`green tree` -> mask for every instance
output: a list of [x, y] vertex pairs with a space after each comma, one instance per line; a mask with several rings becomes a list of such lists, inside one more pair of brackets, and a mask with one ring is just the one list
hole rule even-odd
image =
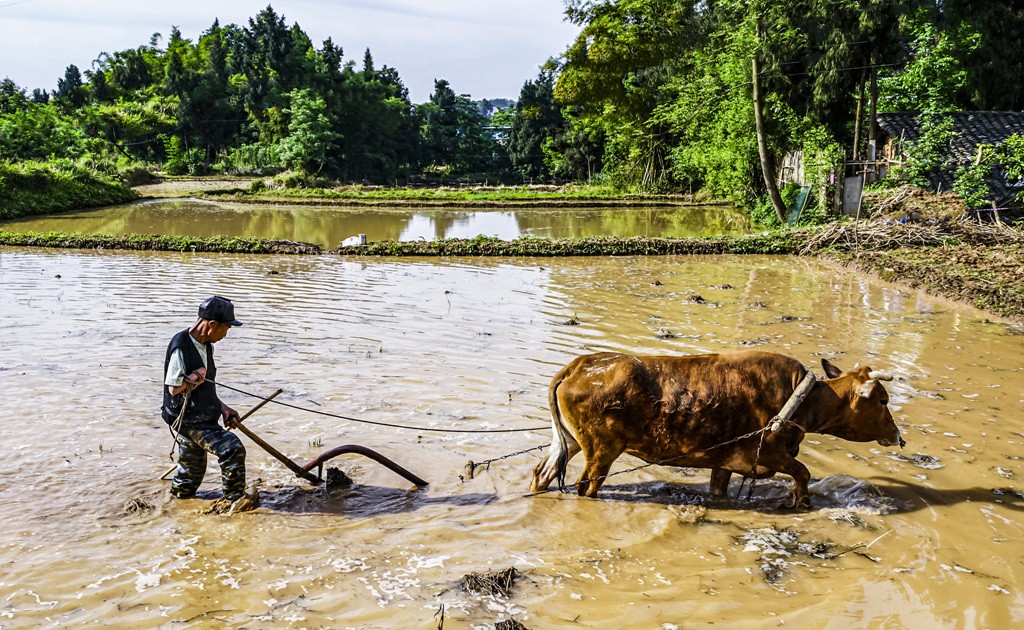
[[521, 89], [512, 120], [512, 127], [508, 135], [507, 148], [510, 161], [517, 174], [524, 178], [545, 180], [550, 178], [552, 174], [545, 160], [544, 144], [550, 138], [561, 133], [565, 125], [561, 108], [554, 100], [554, 68], [548, 67], [540, 71], [536, 80], [525, 82]]
[[290, 108], [286, 111], [290, 116], [288, 127], [288, 135], [279, 142], [279, 155], [286, 166], [307, 174], [319, 174], [328, 163], [332, 155], [336, 151], [339, 138], [328, 115], [325, 101], [309, 89], [295, 89], [290, 94]]
[[340, 99], [339, 130], [343, 137], [341, 145], [344, 158], [342, 176], [353, 180], [390, 181], [407, 174], [416, 162], [419, 154], [419, 121], [416, 117], [406, 89], [395, 69], [384, 66], [379, 69], [374, 68], [372, 57], [366, 50], [362, 70], [356, 71], [351, 65], [344, 71], [339, 93]]
[[456, 95], [446, 80], [438, 79], [428, 102], [417, 107], [423, 121], [421, 131], [426, 163], [438, 169], [442, 169], [451, 174], [461, 174], [485, 170], [495, 161], [496, 148], [493, 138], [485, 129], [486, 121], [467, 95]]
[[153, 82], [153, 71], [151, 67], [151, 62], [156, 65], [151, 48], [139, 47], [138, 48], [119, 51], [109, 55], [104, 53], [100, 54], [101, 66], [109, 69], [108, 81], [117, 96], [127, 96], [133, 92], [150, 86]]
[[75, 64], [70, 64], [66, 69], [63, 77], [57, 80], [57, 88], [52, 95], [61, 105], [70, 110], [74, 110], [81, 107], [85, 104], [87, 97], [81, 73]]
[[178, 28], [173, 26], [166, 52], [162, 60], [163, 64], [163, 77], [162, 86], [165, 93], [187, 100], [194, 86], [195, 73], [190, 69], [186, 68], [186, 58], [194, 56], [193, 48], [190, 43], [182, 37]]
[[92, 102], [95, 103], [109, 102], [112, 97], [112, 92], [107, 80], [105, 71], [101, 69], [93, 71], [87, 71], [86, 74], [89, 79], [89, 95]]
[[150, 91], [147, 98], [136, 100], [120, 100], [116, 103], [104, 103], [87, 110], [85, 122], [95, 135], [109, 142], [124, 154], [140, 158], [156, 159], [157, 155], [154, 150], [162, 150], [163, 144], [160, 140], [161, 135], [173, 133], [178, 126], [177, 115], [179, 104], [177, 99], [160, 95], [155, 89]]
[[965, 22], [942, 30], [930, 18], [928, 12], [922, 10], [907, 22], [908, 32], [913, 38], [911, 46], [912, 53], [908, 63], [880, 79], [880, 102], [888, 111], [910, 111], [933, 112], [952, 111], [971, 106], [969, 87], [969, 59], [980, 44], [981, 36]]
[[24, 89], [19, 87], [15, 82], [6, 77], [0, 84], [0, 115], [5, 115], [26, 110], [29, 105], [29, 99], [26, 97]]
[[666, 161], [671, 139], [653, 113], [663, 101], [663, 89], [678, 71], [681, 56], [698, 46], [707, 33], [702, 11], [707, 3], [670, 0], [611, 0], [594, 2], [566, 0], [567, 18], [581, 27], [581, 32], [565, 53], [555, 87], [555, 98], [564, 105], [574, 107], [582, 124], [605, 137], [604, 167], [618, 184], [625, 187], [637, 186], [647, 188], [663, 185], [668, 174]]
[[1020, 47], [1018, 34], [1024, 31], [1024, 5], [1018, 2], [995, 2], [988, 0], [945, 0], [936, 4], [941, 11], [935, 20], [941, 29], [956, 32], [977, 33], [980, 37], [974, 42], [968, 55], [960, 57], [967, 70], [966, 81], [961, 96], [967, 96], [971, 109], [1015, 111], [1024, 110], [1024, 83], [1017, 79], [1024, 74], [1024, 48]]
[[164, 92], [179, 99], [177, 134], [188, 144], [190, 160], [201, 147], [204, 162], [210, 162], [217, 153], [233, 145], [246, 116], [230, 83], [227, 67], [227, 49], [224, 39], [224, 30], [216, 19], [195, 45], [177, 35], [177, 29], [173, 29], [165, 60]]
[[592, 181], [602, 170], [605, 151], [605, 134], [602, 128], [586, 124], [573, 107], [566, 107], [561, 111], [565, 123], [560, 132], [553, 134], [547, 138], [542, 146], [545, 158], [545, 165], [554, 178], [563, 180]]
[[44, 104], [25, 101], [21, 106], [13, 107], [0, 105], [0, 160], [22, 161], [27, 160], [47, 160], [53, 158], [79, 158], [90, 149], [90, 144], [77, 120], [65, 115], [53, 104]]

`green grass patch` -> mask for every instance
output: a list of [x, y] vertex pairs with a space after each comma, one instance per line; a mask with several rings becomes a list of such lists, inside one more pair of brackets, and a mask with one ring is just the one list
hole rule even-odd
[[248, 189], [234, 188], [208, 190], [198, 194], [209, 197], [227, 196], [249, 200], [279, 201], [284, 200], [335, 202], [341, 201], [353, 203], [378, 204], [399, 202], [434, 203], [495, 203], [499, 204], [600, 202], [623, 204], [675, 204], [692, 203], [691, 197], [678, 195], [636, 195], [619, 193], [610, 187], [596, 186], [537, 187], [529, 186], [487, 187], [483, 186], [461, 187], [396, 187], [348, 186], [332, 188], [313, 187], [309, 188], [287, 188], [267, 187], [259, 180]]
[[615, 256], [709, 254], [792, 254], [798, 250], [798, 241], [789, 233], [776, 232], [759, 235], [747, 235], [736, 237], [687, 238], [654, 238], [640, 237], [626, 238], [600, 237], [569, 239], [552, 239], [527, 237], [506, 241], [491, 237], [478, 236], [472, 239], [443, 239], [431, 241], [378, 241], [359, 246], [340, 247], [333, 252], [343, 255], [370, 256]]
[[197, 237], [130, 234], [125, 236], [68, 234], [59, 232], [39, 233], [25, 233], [0, 230], [0, 245], [34, 247], [94, 249], [214, 252], [264, 254], [284, 253], [303, 254], [331, 253], [354, 256], [548, 256], [612, 256], [714, 254], [794, 254], [800, 243], [792, 234], [783, 232], [733, 237], [691, 238], [622, 238], [604, 237], [569, 239], [552, 239], [528, 237], [507, 241], [481, 236], [471, 239], [444, 239], [433, 241], [379, 241], [359, 246], [342, 247], [325, 252], [317, 245], [287, 241], [253, 239], [237, 237]]
[[82, 167], [72, 166], [56, 166], [39, 162], [0, 162], [0, 220], [32, 215], [39, 215], [123, 203], [137, 198], [138, 194], [122, 182], [98, 174]]
[[87, 249], [138, 250], [192, 252], [207, 252], [265, 254], [318, 254], [322, 252], [321, 248], [314, 244], [235, 237], [201, 237], [129, 234], [124, 236], [71, 234], [58, 232], [38, 233], [20, 233], [0, 230], [0, 245], [32, 247]]

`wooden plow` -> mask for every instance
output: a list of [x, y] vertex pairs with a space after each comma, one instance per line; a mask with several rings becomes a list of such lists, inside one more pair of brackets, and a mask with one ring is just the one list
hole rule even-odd
[[[306, 464], [301, 466], [280, 452], [243, 424], [243, 421], [283, 392], [279, 389], [260, 402], [237, 420], [234, 428], [237, 429], [299, 477], [316, 485], [324, 483], [323, 468], [324, 463], [340, 455], [351, 453], [362, 455], [375, 461], [401, 476], [420, 488], [427, 486], [427, 482], [383, 455], [369, 448], [357, 445], [344, 445], [327, 450]], [[177, 468], [175, 464], [159, 478], [164, 479]], [[315, 468], [316, 474], [312, 472]]]

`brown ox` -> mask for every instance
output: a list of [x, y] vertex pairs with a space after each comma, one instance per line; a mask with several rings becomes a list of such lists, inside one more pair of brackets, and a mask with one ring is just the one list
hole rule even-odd
[[828, 379], [817, 381], [791, 419], [775, 432], [768, 427], [807, 373], [797, 359], [756, 350], [731, 353], [673, 357], [602, 353], [580, 356], [555, 375], [548, 391], [554, 437], [547, 458], [534, 469], [532, 491], [546, 490], [555, 478], [563, 486], [567, 462], [582, 450], [586, 463], [576, 486], [579, 495], [595, 497], [613, 462], [624, 452], [651, 463], [712, 469], [711, 494], [724, 495], [731, 471], [752, 478], [767, 478], [780, 471], [794, 477], [788, 505], [808, 508], [809, 469], [795, 459], [805, 432], [823, 433], [858, 442], [876, 441], [884, 447], [903, 443], [888, 407], [888, 394], [879, 381], [893, 377], [858, 366], [846, 374], [823, 358], [822, 364]]

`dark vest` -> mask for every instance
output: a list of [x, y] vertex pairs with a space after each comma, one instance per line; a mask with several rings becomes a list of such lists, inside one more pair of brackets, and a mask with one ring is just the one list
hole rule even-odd
[[[221, 417], [221, 405], [216, 392], [216, 385], [208, 380], [193, 390], [183, 420], [183, 427], [216, 424]], [[203, 361], [189, 334], [188, 328], [175, 335], [170, 342], [165, 357], [163, 374], [166, 375], [172, 353], [178, 349], [182, 350], [186, 375], [203, 366]], [[167, 424], [173, 424], [179, 415], [184, 398], [185, 392], [172, 396], [168, 390], [168, 386], [163, 384], [163, 393], [162, 417]], [[207, 343], [206, 379], [216, 380], [217, 369], [214, 362], [213, 343]], [[161, 378], [161, 384], [166, 379]]]

